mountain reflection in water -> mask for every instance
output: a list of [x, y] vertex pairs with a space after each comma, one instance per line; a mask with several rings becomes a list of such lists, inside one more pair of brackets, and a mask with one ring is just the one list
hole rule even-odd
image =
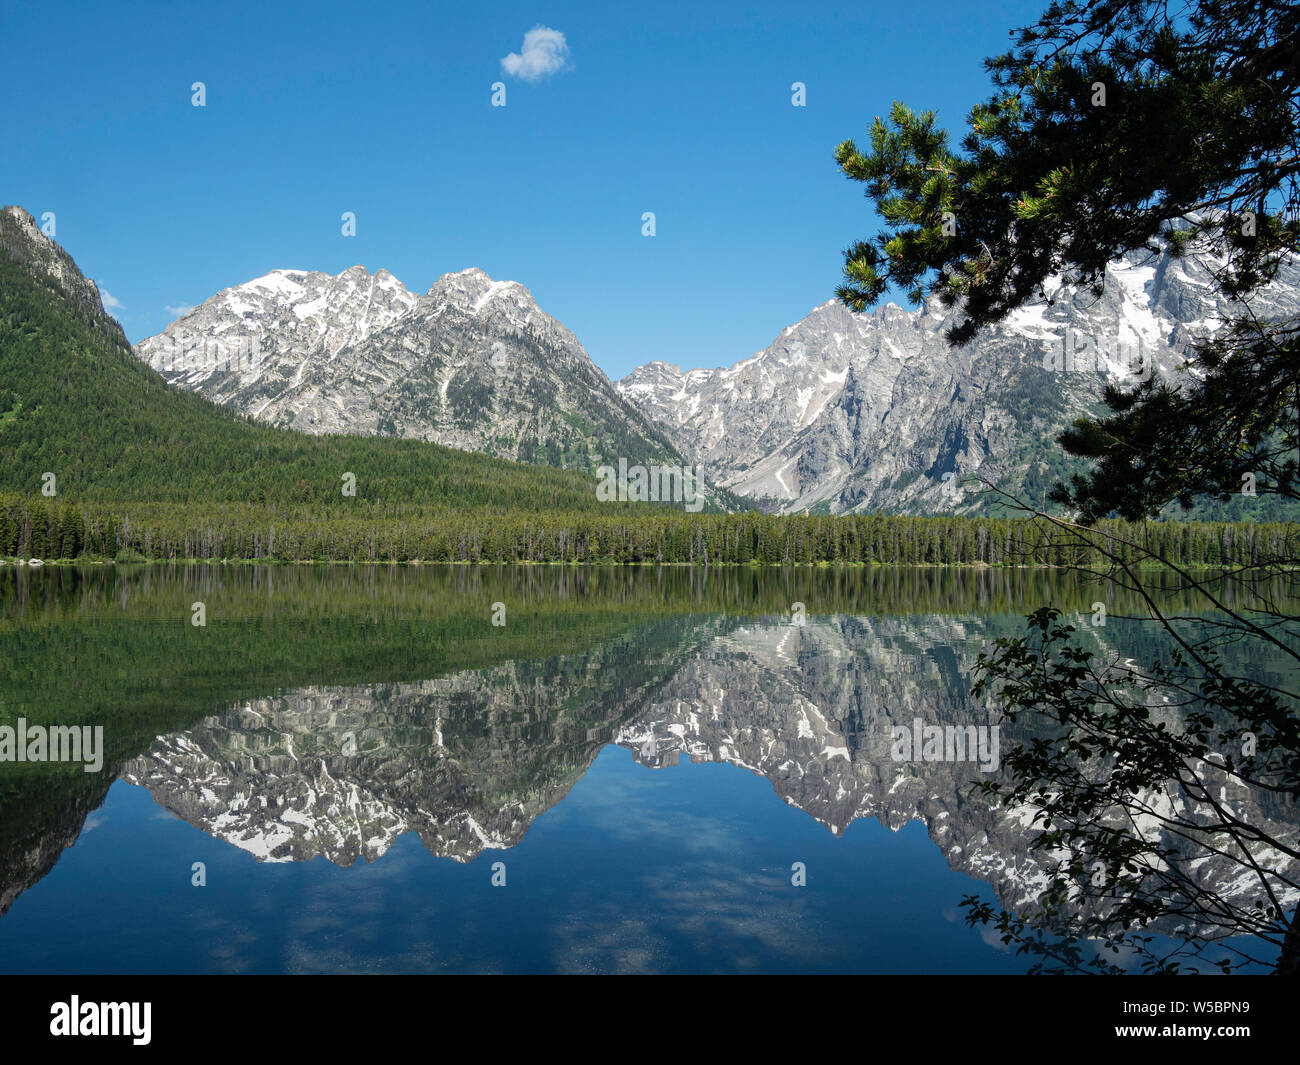
[[[974, 659], [989, 641], [1020, 630], [1022, 614], [1045, 602], [1084, 612], [1100, 593], [1077, 578], [1024, 571], [760, 571], [181, 567], [5, 574], [0, 650], [11, 664], [1, 692], [4, 717], [106, 726], [106, 771], [92, 776], [61, 766], [0, 766], [0, 969], [413, 969], [1022, 971], [1023, 964], [960, 923], [959, 896], [984, 889], [1010, 908], [1030, 906], [1046, 884], [1029, 811], [999, 809], [970, 789], [987, 775], [976, 761], [895, 761], [893, 730], [923, 725], [998, 727], [1003, 748], [1027, 735], [970, 697]], [[112, 896], [117, 927], [139, 925], [131, 944], [50, 942], [37, 932], [52, 913], [97, 913]], [[1109, 626], [1084, 634], [1104, 650], [1136, 656], [1160, 653], [1155, 632], [1124, 617], [1112, 588]], [[160, 922], [202, 935], [179, 953], [154, 935]], [[310, 925], [286, 942], [280, 925], [310, 897]], [[93, 830], [113, 837], [119, 861], [98, 852]], [[190, 625], [190, 604], [205, 601], [208, 626]], [[1230, 892], [1231, 867], [1201, 871]], [[300, 878], [274, 873], [280, 863], [305, 863]], [[495, 604], [504, 603], [505, 625], [492, 625]], [[1263, 801], [1254, 816], [1284, 816]]]

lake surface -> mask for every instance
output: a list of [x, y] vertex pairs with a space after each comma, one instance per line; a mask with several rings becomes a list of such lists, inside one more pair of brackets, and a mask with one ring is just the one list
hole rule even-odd
[[[0, 724], [103, 726], [103, 769], [90, 774], [75, 764], [0, 762], [0, 972], [1025, 972], [1027, 961], [962, 921], [961, 897], [975, 893], [1012, 907], [1033, 901], [1043, 881], [1024, 812], [996, 809], [969, 789], [995, 769], [988, 760], [896, 761], [896, 729], [921, 724], [991, 729], [998, 719], [970, 696], [976, 655], [991, 640], [1023, 631], [1023, 614], [1049, 602], [1078, 615], [1085, 637], [1107, 653], [1151, 659], [1163, 646], [1118, 590], [1039, 570], [762, 570], [188, 566], [0, 571]], [[1107, 606], [1106, 625], [1092, 625], [1098, 601]], [[1023, 735], [1002, 724], [1002, 746]]]

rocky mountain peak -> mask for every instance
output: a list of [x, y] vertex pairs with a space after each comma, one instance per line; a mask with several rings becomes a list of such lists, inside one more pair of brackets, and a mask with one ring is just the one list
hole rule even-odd
[[[956, 490], [964, 477], [983, 475], [1012, 491], [1027, 477], [1042, 479], [1061, 472], [1043, 464], [1060, 456], [1054, 439], [1069, 421], [1096, 408], [1105, 383], [1133, 384], [1152, 373], [1169, 373], [1195, 355], [1195, 347], [1235, 311], [1213, 285], [1214, 263], [1207, 258], [1136, 252], [1107, 266], [1101, 293], [1055, 278], [1045, 283], [1043, 297], [1020, 308], [961, 348], [950, 346], [945, 335], [961, 312], [932, 297], [914, 311], [889, 303], [859, 315], [830, 300], [783, 330], [767, 349], [722, 369], [681, 371], [660, 362], [639, 368], [618, 383], [623, 396], [661, 424], [687, 458], [703, 462], [731, 491], [794, 511], [823, 506], [838, 512], [872, 510], [942, 513], [978, 508], [979, 496]], [[1300, 267], [1287, 263], [1275, 283], [1252, 299], [1252, 310], [1268, 317], [1300, 310]]]
[[[84, 276], [72, 258], [59, 244], [44, 233], [33, 216], [19, 205], [8, 205], [0, 209], [0, 245], [35, 275], [54, 281], [68, 296], [79, 310], [105, 325], [115, 322], [104, 309], [98, 288], [95, 283]], [[115, 323], [109, 327], [115, 332], [121, 332]]]
[[42, 236], [33, 216], [19, 205], [8, 205], [0, 209], [0, 214], [7, 216], [32, 239]]
[[527, 314], [538, 309], [528, 288], [515, 281], [496, 281], [480, 269], [472, 267], [461, 271], [444, 274], [430, 287], [425, 298], [440, 306], [451, 306], [473, 315], [500, 310], [503, 305], [512, 307]]
[[313, 434], [342, 432], [418, 438], [513, 459], [589, 469], [624, 457], [637, 464], [679, 459], [657, 429], [622, 398], [568, 329], [538, 308], [529, 290], [515, 281], [496, 281], [477, 267], [442, 275], [423, 296], [414, 295], [386, 269], [372, 274], [358, 264], [334, 276], [320, 272], [280, 269], [217, 294], [167, 329], [136, 346], [137, 354], [170, 380], [262, 420]]

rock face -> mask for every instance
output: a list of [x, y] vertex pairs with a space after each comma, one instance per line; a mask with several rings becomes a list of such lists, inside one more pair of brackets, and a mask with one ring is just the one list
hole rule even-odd
[[[727, 368], [682, 370], [653, 361], [612, 385], [567, 328], [539, 310], [526, 288], [471, 269], [443, 276], [424, 296], [415, 296], [384, 270], [372, 275], [358, 265], [338, 275], [281, 270], [223, 292], [136, 348], [138, 355], [170, 380], [258, 419], [307, 432], [377, 434], [419, 438], [512, 459], [591, 470], [618, 460], [700, 466], [709, 483], [746, 500], [784, 511], [943, 513], [979, 511], [990, 504], [980, 479], [1033, 499], [1072, 469], [1054, 439], [1074, 419], [1097, 408], [1106, 381], [1131, 385], [1154, 372], [1177, 379], [1195, 347], [1238, 309], [1216, 293], [1208, 259], [1135, 254], [1108, 267], [1102, 295], [1052, 281], [1041, 298], [957, 349], [944, 338], [958, 314], [933, 301], [912, 312], [890, 303], [869, 314], [856, 314], [832, 300], [784, 330], [768, 348]], [[1290, 263], [1251, 306], [1260, 317], [1300, 312], [1300, 267]]]
[[[747, 472], [809, 425], [813, 424], [845, 386], [851, 352], [869, 346], [877, 332], [869, 316], [856, 315], [834, 300], [813, 310], [806, 318], [784, 330], [769, 348], [726, 369], [681, 371], [677, 366], [657, 361], [639, 367], [617, 384], [620, 392], [655, 419], [684, 451], [698, 458], [721, 484], [743, 485]], [[905, 316], [905, 312], [891, 307], [889, 313]]]
[[[1055, 283], [1045, 287], [1044, 300], [1021, 309], [962, 348], [951, 347], [943, 335], [957, 316], [934, 300], [914, 312], [889, 304], [869, 314], [854, 314], [832, 301], [783, 331], [770, 347], [726, 369], [687, 371], [659, 362], [640, 367], [617, 384], [621, 393], [660, 423], [687, 458], [705, 462], [716, 482], [742, 496], [767, 500], [783, 510], [965, 512], [984, 506], [970, 479], [983, 477], [1008, 489], [1033, 492], [1065, 470], [1054, 438], [1068, 422], [1095, 407], [1107, 379], [1131, 385], [1152, 372], [1174, 375], [1192, 354], [1194, 341], [1211, 335], [1235, 309], [1211, 287], [1210, 264], [1202, 259], [1133, 256], [1108, 268], [1102, 295]], [[1262, 316], [1300, 311], [1300, 268], [1292, 264], [1251, 305]]]
[[54, 240], [43, 233], [32, 215], [21, 207], [12, 205], [0, 208], [0, 245], [32, 273], [57, 285], [70, 299], [72, 304], [97, 323], [120, 337], [120, 326], [105, 312], [97, 285], [83, 275], [70, 255]]
[[338, 275], [280, 270], [217, 294], [158, 335], [139, 343], [136, 353], [170, 381], [260, 420], [305, 432], [386, 435], [420, 439], [517, 460], [589, 470], [625, 457], [630, 463], [681, 462], [663, 434], [618, 393], [567, 328], [541, 311], [522, 284], [494, 281], [477, 268], [443, 276], [422, 297], [412, 293], [384, 269], [373, 275], [356, 265]]

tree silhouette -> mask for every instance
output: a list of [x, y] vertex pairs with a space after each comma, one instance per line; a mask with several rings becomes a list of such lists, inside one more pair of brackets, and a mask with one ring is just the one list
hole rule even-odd
[[[1226, 666], [1218, 651], [1231, 642], [1258, 664], [1271, 655], [1297, 666], [1293, 550], [1288, 538], [1262, 543], [1228, 576], [1245, 599], [1230, 600], [1222, 577], [1182, 566], [1148, 534], [1117, 536], [1097, 523], [1111, 513], [1137, 521], [1208, 498], [1224, 501], [1243, 487], [1294, 501], [1300, 440], [1300, 321], [1267, 316], [1267, 287], [1300, 238], [1300, 7], [1272, 0], [1204, 0], [1179, 6], [1150, 0], [1067, 0], [1051, 4], [1035, 25], [1015, 31], [1011, 50], [986, 61], [995, 92], [968, 115], [969, 130], [956, 148], [933, 115], [899, 104], [872, 125], [868, 152], [845, 140], [834, 156], [845, 175], [864, 184], [887, 229], [846, 250], [840, 300], [859, 311], [897, 285], [917, 301], [929, 293], [961, 311], [948, 339], [958, 345], [1045, 292], [1050, 278], [1102, 291], [1107, 264], [1125, 254], [1162, 251], [1212, 264], [1213, 285], [1237, 309], [1223, 328], [1196, 348], [1193, 373], [1105, 391], [1106, 416], [1079, 421], [1060, 437], [1066, 452], [1093, 461], [1092, 470], [1052, 490], [1067, 516], [1037, 518], [1082, 566], [1141, 593], [1149, 619], [1174, 635], [1178, 652], [1158, 662], [1111, 661], [1083, 647], [1050, 607], [1031, 614], [1026, 636], [1002, 640], [980, 660], [977, 691], [995, 700], [1010, 718], [1035, 713], [1051, 731], [1007, 756], [1012, 783], [984, 787], [1036, 811], [1040, 847], [1057, 860], [1037, 911], [1015, 915], [968, 897], [967, 921], [998, 926], [1005, 940], [1040, 958], [1036, 971], [1116, 971], [1135, 953], [1149, 971], [1186, 972], [1205, 960], [1228, 971], [1254, 963], [1300, 970], [1295, 799], [1300, 782], [1297, 686], [1262, 681], [1258, 669]], [[1203, 596], [1209, 619], [1171, 614], [1143, 572], [1148, 561], [1171, 564], [1183, 590]], [[1269, 797], [1276, 817], [1261, 825], [1240, 821], [1230, 797], [1240, 787]], [[1238, 877], [1232, 891], [1215, 891], [1207, 871], [1226, 864]]]

